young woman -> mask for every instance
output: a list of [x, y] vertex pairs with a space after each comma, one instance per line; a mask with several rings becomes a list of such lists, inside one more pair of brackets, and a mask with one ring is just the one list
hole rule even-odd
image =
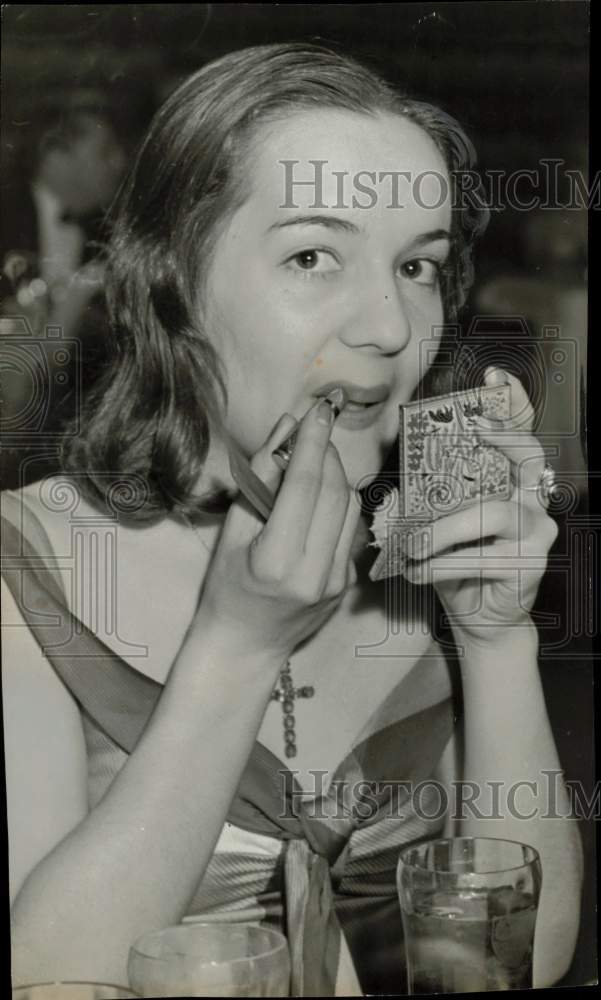
[[[128, 947], [141, 933], [201, 913], [212, 919], [270, 919], [290, 938], [294, 994], [397, 992], [403, 985], [402, 933], [394, 880], [399, 848], [409, 842], [447, 832], [507, 837], [537, 846], [545, 870], [535, 952], [535, 985], [552, 984], [568, 969], [578, 928], [581, 851], [574, 823], [548, 817], [545, 772], [560, 770], [537, 670], [537, 635], [529, 613], [556, 529], [539, 498], [545, 456], [532, 434], [531, 408], [517, 379], [490, 369], [485, 382], [511, 381], [513, 419], [480, 432], [512, 461], [513, 495], [441, 518], [434, 527], [431, 551], [416, 549], [402, 588], [370, 582], [359, 490], [375, 479], [398, 430], [398, 406], [423, 389], [444, 320], [453, 319], [469, 285], [471, 242], [484, 223], [482, 212], [452, 205], [450, 175], [471, 166], [471, 147], [456, 123], [432, 107], [403, 98], [357, 63], [315, 46], [278, 45], [239, 51], [205, 67], [182, 86], [158, 113], [121, 195], [110, 256], [108, 292], [113, 324], [113, 363], [83, 405], [80, 423], [65, 436], [64, 475], [5, 496], [7, 571], [4, 694], [15, 982], [80, 978], [125, 982]], [[459, 725], [449, 669], [415, 597], [432, 582], [454, 624], [463, 704]], [[455, 824], [437, 810], [436, 785], [427, 785], [420, 803], [394, 783], [430, 780], [475, 782], [481, 795]], [[238, 494], [227, 460], [232, 440], [277, 499], [266, 521]], [[342, 383], [352, 401], [334, 424], [324, 394]], [[271, 455], [296, 426], [298, 438], [285, 474]], [[490, 818], [490, 782], [499, 782], [501, 818]], [[518, 812], [503, 798], [516, 782], [525, 782]], [[557, 781], [557, 812], [565, 811], [565, 789]], [[281, 702], [293, 686], [294, 716]]]

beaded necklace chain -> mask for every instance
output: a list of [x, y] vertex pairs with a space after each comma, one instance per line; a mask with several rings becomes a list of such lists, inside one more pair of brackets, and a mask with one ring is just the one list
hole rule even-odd
[[314, 696], [315, 691], [313, 686], [305, 686], [298, 688], [294, 688], [291, 672], [290, 660], [280, 670], [280, 682], [274, 689], [271, 695], [271, 700], [281, 702], [283, 714], [283, 727], [286, 758], [297, 756], [297, 744], [295, 727], [294, 704], [296, 698], [310, 698]]

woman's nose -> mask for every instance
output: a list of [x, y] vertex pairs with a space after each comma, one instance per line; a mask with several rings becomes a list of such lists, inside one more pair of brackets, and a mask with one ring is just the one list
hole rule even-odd
[[395, 283], [390, 282], [363, 292], [358, 298], [361, 303], [351, 320], [344, 323], [340, 338], [349, 347], [372, 349], [384, 354], [397, 354], [406, 347], [411, 337], [411, 326], [405, 302]]

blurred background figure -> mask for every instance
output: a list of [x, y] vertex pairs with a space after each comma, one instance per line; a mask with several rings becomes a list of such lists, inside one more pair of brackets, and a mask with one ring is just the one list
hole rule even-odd
[[6, 291], [12, 291], [21, 307], [31, 305], [28, 294], [17, 294], [27, 280], [36, 282], [31, 292], [37, 298], [46, 297], [46, 308], [49, 313], [66, 302], [74, 276], [84, 264], [96, 255], [104, 234], [104, 213], [110, 204], [123, 173], [126, 161], [125, 153], [112, 125], [107, 107], [69, 95], [61, 103], [41, 104], [20, 125], [13, 163], [14, 169], [6, 172], [3, 184], [2, 271]]
[[[60, 403], [77, 398], [75, 393], [51, 391], [58, 376], [66, 391], [74, 381], [91, 377], [102, 356], [104, 320], [102, 248], [107, 236], [106, 212], [115, 194], [126, 165], [126, 155], [112, 122], [109, 108], [99, 95], [74, 92], [39, 103], [18, 125], [9, 169], [4, 171], [2, 194], [1, 272], [2, 276], [1, 324], [3, 336], [45, 338], [47, 327], [59, 330], [63, 342], [76, 337], [81, 350], [69, 352], [69, 365], [64, 365], [64, 352], [44, 350], [34, 361], [37, 381], [45, 379], [47, 405], [36, 449], [67, 413]], [[32, 404], [31, 350], [25, 352], [20, 365], [18, 353], [13, 349], [10, 363], [3, 363], [3, 425], [14, 430]], [[18, 441], [2, 455], [2, 486], [15, 487], [35, 475], [35, 466], [21, 460], [29, 456], [32, 449], [18, 446]], [[54, 364], [58, 356], [60, 372]]]

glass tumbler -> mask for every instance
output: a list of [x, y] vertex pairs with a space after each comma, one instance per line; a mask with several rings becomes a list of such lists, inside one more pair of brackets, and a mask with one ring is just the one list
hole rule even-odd
[[142, 997], [281, 997], [289, 995], [290, 961], [286, 938], [277, 931], [256, 924], [238, 923], [211, 923], [193, 922], [148, 933], [135, 942], [130, 951], [128, 970], [131, 987]]
[[52, 983], [35, 984], [18, 987], [12, 990], [12, 1000], [130, 1000], [138, 995], [127, 988], [113, 985], [90, 982], [56, 982]]
[[423, 994], [528, 989], [532, 987], [532, 961], [534, 934], [542, 877], [539, 854], [532, 846], [502, 839], [469, 837], [434, 841], [405, 849], [399, 857], [397, 880], [404, 932], [410, 993]]

